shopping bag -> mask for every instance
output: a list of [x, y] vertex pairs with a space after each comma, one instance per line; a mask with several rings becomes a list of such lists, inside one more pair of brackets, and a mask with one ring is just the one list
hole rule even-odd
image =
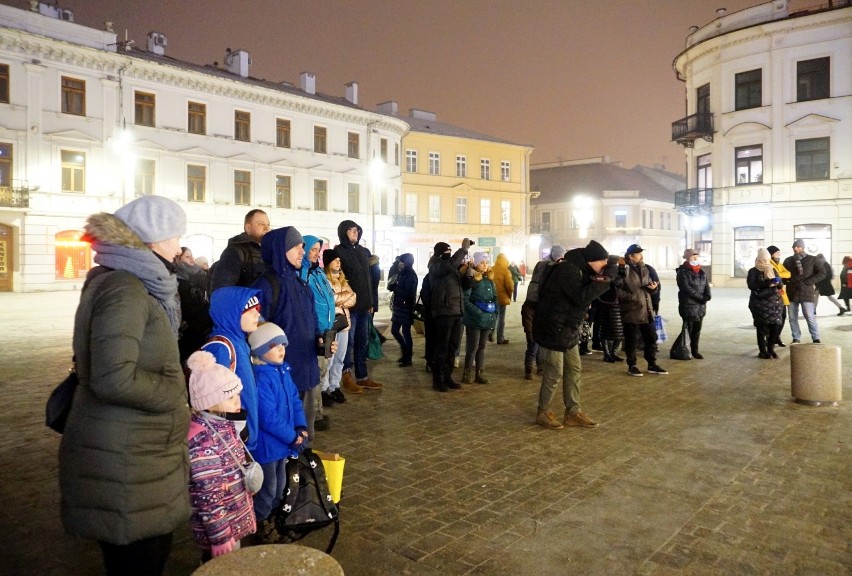
[[657, 343], [659, 343], [667, 341], [667, 336], [664, 319], [659, 315], [655, 315], [654, 319], [655, 329], [657, 333]]
[[691, 350], [691, 344], [689, 334], [684, 324], [680, 333], [674, 342], [670, 351], [670, 358], [677, 360], [688, 360], [692, 359]]
[[340, 502], [345, 460], [340, 454], [334, 453], [328, 453], [315, 450], [314, 453], [320, 457], [325, 471], [327, 484], [334, 503], [336, 504]]
[[370, 319], [369, 327], [367, 357], [369, 360], [377, 360], [383, 358], [383, 354], [381, 344], [381, 338], [377, 330]]

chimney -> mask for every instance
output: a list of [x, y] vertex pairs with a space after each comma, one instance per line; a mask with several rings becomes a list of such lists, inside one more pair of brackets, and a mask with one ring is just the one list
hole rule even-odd
[[396, 116], [398, 111], [398, 104], [394, 101], [387, 101], [376, 105], [376, 112], [383, 114]]
[[722, 17], [725, 16], [726, 12], [726, 8], [720, 8], [716, 10], [717, 19]]
[[355, 105], [359, 105], [358, 96], [358, 83], [353, 81], [345, 85], [345, 99], [351, 103]]
[[112, 33], [116, 32], [113, 28], [113, 22], [111, 21], [104, 21], [104, 31]]
[[300, 81], [301, 89], [306, 92], [315, 96], [316, 92], [316, 78], [315, 74], [308, 72], [302, 72], [300, 75]]
[[689, 32], [691, 35], [699, 30], [699, 27], [694, 25], [689, 27]]
[[233, 51], [228, 47], [226, 51], [224, 63], [229, 72], [240, 75], [242, 77], [248, 77], [250, 67], [252, 63], [250, 56], [248, 52], [240, 49]]
[[149, 52], [158, 55], [163, 55], [165, 51], [165, 47], [167, 46], [167, 40], [164, 34], [153, 32], [148, 32], [147, 41], [147, 48]]
[[413, 118], [430, 121], [436, 121], [436, 113], [421, 110], [413, 108], [409, 110], [409, 115]]

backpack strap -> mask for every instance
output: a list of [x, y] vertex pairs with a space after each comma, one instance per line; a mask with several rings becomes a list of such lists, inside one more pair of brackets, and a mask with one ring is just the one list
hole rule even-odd
[[217, 335], [210, 338], [207, 343], [217, 342], [225, 345], [229, 352], [229, 369], [233, 372], [235, 372], [236, 364], [236, 352], [234, 347], [231, 341], [226, 337], [221, 335]]

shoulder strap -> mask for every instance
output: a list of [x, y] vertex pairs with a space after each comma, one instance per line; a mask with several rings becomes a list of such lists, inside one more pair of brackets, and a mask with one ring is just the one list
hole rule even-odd
[[212, 337], [208, 340], [208, 343], [213, 342], [218, 342], [224, 344], [228, 348], [229, 354], [229, 369], [234, 373], [236, 366], [236, 352], [234, 347], [231, 341], [226, 337], [221, 335], [217, 335]]

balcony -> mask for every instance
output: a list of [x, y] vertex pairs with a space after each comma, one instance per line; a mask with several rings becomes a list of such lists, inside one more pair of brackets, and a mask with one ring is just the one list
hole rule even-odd
[[0, 207], [15, 208], [29, 208], [29, 193], [30, 189], [25, 181], [18, 182], [14, 181], [12, 186], [0, 186]]
[[675, 207], [679, 210], [689, 215], [706, 214], [710, 212], [713, 204], [713, 188], [694, 188], [692, 189], [681, 190], [675, 192]]
[[393, 227], [411, 228], [412, 230], [415, 226], [415, 217], [412, 215], [393, 215]]
[[713, 142], [713, 136], [714, 130], [712, 113], [697, 113], [672, 123], [672, 140], [688, 148], [693, 148], [695, 139], [702, 138], [709, 142]]
[[530, 233], [532, 234], [550, 232], [550, 223], [534, 223], [530, 225]]

